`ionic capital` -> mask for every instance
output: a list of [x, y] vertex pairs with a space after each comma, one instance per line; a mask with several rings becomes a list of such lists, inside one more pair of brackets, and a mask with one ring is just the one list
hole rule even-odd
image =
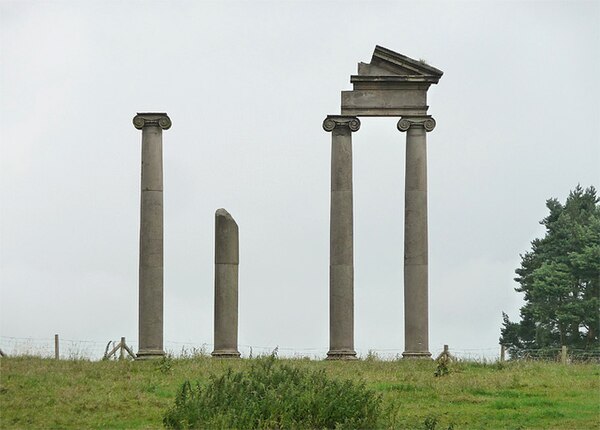
[[361, 125], [360, 121], [357, 117], [353, 116], [333, 115], [328, 115], [323, 123], [323, 129], [328, 132], [330, 132], [339, 127], [347, 127], [353, 132], [358, 131]]
[[136, 129], [141, 129], [145, 127], [151, 126], [155, 126], [159, 127], [164, 130], [166, 130], [170, 128], [172, 124], [170, 119], [166, 113], [138, 113], [133, 119], [133, 124]]
[[406, 131], [411, 127], [416, 126], [420, 126], [424, 128], [428, 132], [432, 131], [436, 125], [436, 121], [429, 115], [424, 116], [405, 116], [401, 118], [397, 124], [397, 129], [403, 132]]

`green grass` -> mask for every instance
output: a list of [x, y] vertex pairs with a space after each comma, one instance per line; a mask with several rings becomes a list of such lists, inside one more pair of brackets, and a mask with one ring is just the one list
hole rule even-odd
[[[378, 428], [424, 429], [426, 420], [437, 423], [436, 428], [446, 430], [451, 424], [457, 429], [598, 429], [600, 425], [600, 366], [592, 364], [572, 364], [565, 366], [555, 363], [518, 362], [504, 364], [451, 363], [449, 375], [434, 377], [436, 365], [433, 361], [377, 361], [335, 362], [300, 360], [281, 360], [289, 365], [314, 371], [323, 370], [329, 378], [364, 381], [367, 387], [380, 394], [382, 401]], [[39, 429], [43, 428], [106, 429], [162, 428], [162, 420], [166, 411], [173, 406], [176, 394], [185, 380], [208, 382], [211, 374], [221, 375], [230, 368], [234, 371], [249, 370], [253, 360], [217, 360], [205, 357], [157, 362], [55, 360], [26, 357], [0, 358], [0, 428]]]
[[329, 377], [323, 368], [316, 371], [282, 362], [273, 356], [251, 362], [251, 368], [241, 372], [229, 371], [222, 375], [212, 376], [208, 384], [185, 382], [177, 396], [174, 407], [168, 411], [163, 422], [172, 429], [207, 428], [272, 429], [276, 428], [293, 429], [353, 429], [376, 428], [379, 419], [380, 395], [353, 380], [342, 380]]

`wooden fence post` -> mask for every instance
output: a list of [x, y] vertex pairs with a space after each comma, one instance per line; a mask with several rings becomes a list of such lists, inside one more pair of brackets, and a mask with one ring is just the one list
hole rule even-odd
[[55, 351], [55, 359], [58, 360], [59, 360], [59, 335], [57, 334], [56, 333], [54, 337]]
[[561, 360], [562, 364], [567, 364], [567, 346], [563, 345], [561, 351]]
[[123, 336], [123, 342], [122, 347], [123, 345], [123, 350], [125, 351], [134, 359], [136, 358], [136, 354], [129, 348], [125, 342], [125, 338]]
[[[125, 351], [135, 360], [136, 356], [131, 349], [127, 346], [125, 337], [121, 337], [120, 343], [117, 343], [109, 352], [108, 349], [112, 343], [108, 342], [103, 358], [105, 360], [110, 358], [114, 355], [116, 356], [117, 349], [119, 352], [119, 360], [125, 359]], [[113, 345], [116, 343], [112, 342]]]
[[505, 360], [505, 345], [501, 345], [500, 352], [500, 362], [504, 362]]
[[442, 352], [437, 356], [436, 360], [442, 360], [446, 362], [448, 362], [454, 360], [454, 357], [450, 354], [448, 345], [444, 345], [444, 347], [443, 352]]
[[124, 358], [124, 346], [126, 345], [125, 338], [126, 337], [121, 337], [120, 347], [120, 351], [119, 360], [123, 360]]

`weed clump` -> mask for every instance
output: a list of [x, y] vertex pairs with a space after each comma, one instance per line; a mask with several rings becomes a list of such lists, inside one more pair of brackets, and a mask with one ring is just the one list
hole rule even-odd
[[344, 381], [328, 378], [324, 371], [312, 371], [278, 363], [275, 357], [259, 358], [248, 371], [234, 372], [230, 369], [222, 375], [211, 375], [207, 385], [184, 383], [177, 394], [174, 405], [164, 415], [163, 422], [166, 427], [176, 429], [199, 428], [263, 429], [280, 428], [326, 428], [330, 429], [359, 428], [375, 428], [381, 398], [362, 384], [348, 380]]
[[434, 371], [434, 375], [435, 377], [439, 377], [447, 375], [450, 373], [450, 367], [449, 367], [451, 360], [448, 354], [442, 354], [436, 361], [437, 365], [436, 366], [436, 370]]
[[161, 358], [157, 363], [156, 369], [162, 373], [165, 374], [169, 373], [172, 369], [174, 360], [173, 359], [170, 355], [166, 355]]
[[[424, 430], [437, 430], [438, 421], [437, 417], [433, 416], [429, 416], [427, 417], [426, 417], [423, 424], [424, 426]], [[454, 425], [452, 422], [447, 428], [447, 430], [454, 430]]]

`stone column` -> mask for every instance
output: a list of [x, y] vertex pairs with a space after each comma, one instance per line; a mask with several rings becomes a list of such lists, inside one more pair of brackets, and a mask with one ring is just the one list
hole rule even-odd
[[171, 128], [171, 121], [166, 113], [138, 113], [133, 120], [134, 126], [142, 131], [141, 207], [140, 226], [139, 292], [139, 351], [137, 355], [137, 359], [144, 359], [164, 356], [163, 341], [163, 178], [162, 155], [162, 131]]
[[331, 183], [330, 230], [330, 348], [327, 354], [327, 359], [356, 359], [354, 348], [354, 303], [353, 290], [354, 282], [353, 259], [353, 203], [352, 170], [352, 133], [360, 128], [360, 120], [354, 116], [336, 116], [330, 115], [323, 121], [323, 128], [332, 134]]
[[427, 212], [427, 161], [426, 132], [434, 130], [435, 120], [429, 116], [421, 117], [404, 117], [399, 121], [397, 126], [400, 131], [406, 131], [405, 208], [404, 269], [405, 339], [405, 350], [403, 354], [403, 358], [431, 358], [428, 342], [428, 235]]
[[215, 267], [214, 350], [211, 355], [215, 357], [236, 358], [241, 356], [238, 350], [238, 281], [239, 247], [238, 225], [229, 213], [224, 209], [217, 209], [215, 216]]

